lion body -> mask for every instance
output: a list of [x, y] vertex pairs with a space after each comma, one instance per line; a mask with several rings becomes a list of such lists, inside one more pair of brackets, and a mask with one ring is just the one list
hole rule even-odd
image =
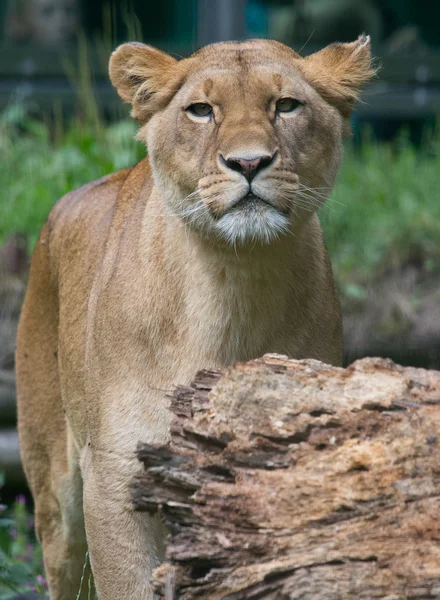
[[[245, 184], [237, 175], [215, 165], [219, 143], [224, 153], [239, 152], [238, 143], [278, 157], [273, 172], [279, 174], [276, 186], [294, 186], [299, 174], [309, 185], [332, 184], [340, 162], [344, 121], [338, 110], [301, 79], [298, 86], [317, 107], [317, 115], [297, 117], [301, 141], [288, 132], [275, 134], [262, 117], [250, 123], [245, 109], [236, 103], [233, 119], [222, 114], [222, 132], [214, 143], [202, 129], [197, 116], [198, 138], [170, 99], [147, 117], [139, 116], [151, 156], [134, 167], [107, 177], [67, 195], [53, 209], [37, 243], [32, 260], [30, 278], [18, 332], [17, 357], [19, 433], [24, 466], [36, 504], [36, 530], [42, 545], [52, 600], [68, 599], [78, 592], [87, 546], [100, 600], [151, 599], [151, 571], [163, 555], [163, 532], [157, 520], [132, 512], [128, 485], [139, 469], [134, 452], [138, 441], [162, 444], [168, 440], [170, 417], [164, 392], [176, 384], [188, 384], [199, 369], [223, 367], [272, 352], [342, 364], [342, 328], [339, 302], [319, 223], [313, 210], [298, 211], [284, 235], [270, 232], [279, 212], [287, 220], [286, 197], [269, 195], [275, 184], [256, 177], [261, 195], [269, 194], [263, 208], [252, 204], [244, 215], [231, 205], [230, 190]], [[181, 217], [182, 198], [192, 196], [196, 172], [199, 189], [210, 189], [195, 209], [204, 211], [201, 222]], [[214, 93], [217, 65], [202, 76], [197, 70], [186, 74], [186, 81], [202, 81], [205, 95]], [[252, 217], [254, 240], [239, 236], [230, 244], [227, 237]], [[256, 77], [256, 88], [241, 96], [241, 102], [260, 102], [257, 92], [267, 72]], [[222, 88], [228, 97], [234, 92], [230, 82]], [[324, 139], [310, 139], [311, 130]], [[215, 229], [225, 216], [223, 230]], [[201, 156], [208, 164], [201, 169]]]

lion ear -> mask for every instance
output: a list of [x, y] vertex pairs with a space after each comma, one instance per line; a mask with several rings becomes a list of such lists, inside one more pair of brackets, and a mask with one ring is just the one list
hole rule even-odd
[[308, 82], [330, 103], [336, 106], [345, 117], [349, 116], [359, 95], [360, 89], [377, 72], [372, 63], [370, 37], [362, 34], [354, 43], [334, 43], [315, 53], [301, 60], [301, 69]]
[[176, 66], [179, 62], [169, 55], [151, 46], [137, 42], [120, 45], [111, 55], [109, 66], [109, 73], [111, 81], [121, 98], [132, 105], [132, 116], [141, 121], [146, 121], [163, 103], [168, 101], [176, 89]]

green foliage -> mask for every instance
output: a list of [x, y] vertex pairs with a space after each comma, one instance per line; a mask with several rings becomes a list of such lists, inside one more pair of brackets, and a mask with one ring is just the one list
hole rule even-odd
[[146, 153], [143, 146], [132, 139], [136, 129], [135, 123], [127, 120], [105, 127], [92, 127], [78, 121], [73, 121], [66, 130], [57, 135], [58, 139], [53, 139], [50, 128], [46, 124], [28, 117], [20, 107], [12, 106], [0, 117], [0, 153], [2, 157], [2, 166], [0, 170], [0, 188], [2, 192], [2, 199], [0, 203], [0, 241], [15, 231], [28, 233], [32, 247], [52, 206], [63, 194], [92, 180], [135, 163]]
[[43, 573], [42, 555], [40, 546], [36, 542], [33, 531], [33, 519], [26, 507], [25, 498], [19, 495], [13, 506], [9, 509], [0, 504], [0, 600], [7, 600], [19, 593], [37, 592], [42, 598], [46, 598], [47, 588]]
[[[394, 145], [365, 144], [358, 156], [350, 149], [346, 154], [343, 167], [332, 196], [320, 214], [333, 265], [339, 280], [343, 284], [355, 278], [361, 280], [390, 268], [398, 269], [402, 265], [412, 261], [430, 270], [438, 268], [440, 264], [440, 205], [437, 188], [440, 163], [438, 155], [417, 150], [404, 140]], [[362, 289], [352, 284], [346, 291], [348, 295], [360, 297], [363, 293]]]

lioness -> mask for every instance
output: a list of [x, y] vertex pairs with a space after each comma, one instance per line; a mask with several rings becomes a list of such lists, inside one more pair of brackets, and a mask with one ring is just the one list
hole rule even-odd
[[23, 461], [36, 506], [36, 530], [43, 547], [46, 572], [52, 600], [72, 599], [78, 591], [87, 545], [99, 600], [143, 600], [152, 598], [151, 573], [163, 554], [163, 533], [158, 522], [131, 510], [129, 484], [139, 467], [134, 453], [137, 442], [164, 443], [168, 440], [170, 419], [163, 391], [176, 383], [188, 383], [199, 368], [224, 366], [272, 351], [298, 358], [311, 357], [339, 366], [342, 355], [341, 311], [316, 211], [329, 193], [342, 159], [342, 136], [360, 87], [372, 74], [369, 38], [364, 36], [349, 44], [334, 44], [304, 59], [276, 41], [258, 40], [213, 44], [180, 61], [146, 44], [122, 44], [110, 58], [110, 78], [123, 99], [132, 104], [132, 114], [141, 124], [137, 138], [146, 142], [150, 160], [90, 184], [62, 198], [53, 209], [41, 233], [33, 255], [29, 283], [18, 332], [17, 359], [19, 431]]

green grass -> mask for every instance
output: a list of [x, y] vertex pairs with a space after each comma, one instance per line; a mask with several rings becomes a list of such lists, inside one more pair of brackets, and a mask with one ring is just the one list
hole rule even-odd
[[[396, 267], [414, 258], [421, 260], [430, 268], [434, 268], [440, 263], [440, 204], [437, 190], [440, 162], [435, 153], [420, 152], [403, 141], [393, 146], [369, 143], [364, 145], [360, 154], [355, 155], [350, 145], [347, 146], [344, 164], [331, 199], [320, 213], [326, 239], [338, 279], [343, 284], [368, 277], [390, 266]], [[59, 128], [51, 136], [49, 127], [43, 123], [28, 118], [19, 107], [12, 107], [0, 117], [0, 152], [2, 156], [2, 167], [0, 171], [0, 188], [3, 192], [0, 207], [0, 242], [14, 232], [28, 233], [31, 247], [49, 211], [58, 198], [68, 191], [103, 175], [135, 163], [144, 153], [143, 145], [133, 140], [136, 124], [128, 119], [106, 127], [96, 119], [88, 126], [76, 121], [65, 129]]]

